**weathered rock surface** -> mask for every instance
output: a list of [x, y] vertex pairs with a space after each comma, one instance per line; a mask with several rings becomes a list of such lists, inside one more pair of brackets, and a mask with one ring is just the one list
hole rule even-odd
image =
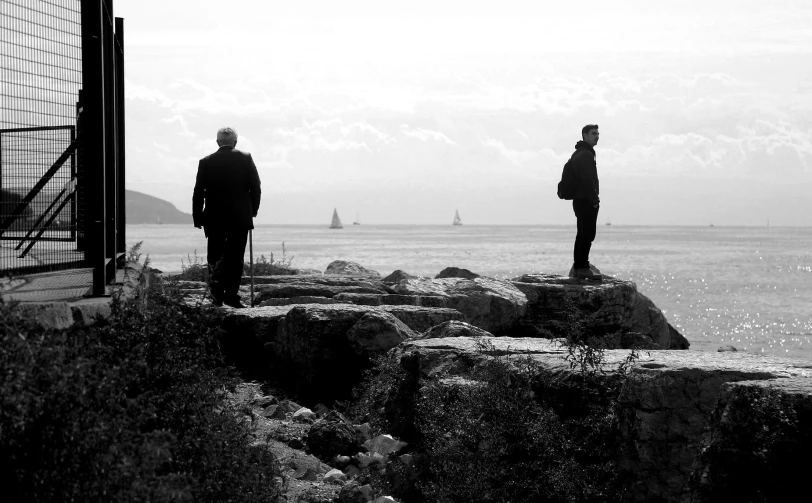
[[435, 276], [435, 279], [451, 278], [455, 278], [474, 279], [481, 276], [467, 269], [455, 267], [447, 267]]
[[312, 453], [324, 459], [328, 459], [337, 455], [357, 452], [359, 445], [353, 427], [345, 422], [333, 420], [326, 420], [322, 419], [315, 422], [310, 429], [307, 438], [308, 445]]
[[399, 282], [402, 280], [414, 279], [416, 277], [403, 271], [398, 269], [394, 271], [389, 275], [381, 280], [385, 283], [394, 284]]
[[417, 337], [416, 333], [392, 314], [387, 312], [372, 311], [363, 315], [347, 332], [347, 338], [354, 351], [361, 356], [381, 354], [397, 346], [402, 342]]
[[[692, 475], [697, 469], [714, 473], [712, 463], [699, 463], [702, 448], [723, 442], [716, 433], [724, 417], [732, 418], [725, 423], [739, 434], [751, 435], [755, 433], [738, 429], [737, 422], [730, 414], [731, 407], [737, 407], [746, 415], [750, 402], [737, 400], [734, 390], [739, 386], [768, 387], [783, 395], [796, 411], [807, 410], [812, 392], [812, 365], [808, 361], [783, 359], [744, 353], [705, 353], [681, 351], [654, 351], [643, 353], [621, 396], [620, 423], [623, 438], [631, 448], [620, 461], [621, 469], [633, 479], [631, 500], [677, 502], [688, 496]], [[431, 379], [446, 375], [465, 377], [475, 364], [490, 356], [477, 349], [476, 339], [462, 337], [408, 341], [391, 353], [416, 382], [418, 377]], [[562, 375], [573, 372], [565, 358], [566, 350], [554, 341], [534, 338], [495, 337], [490, 339], [495, 351], [502, 356], [513, 353], [536, 360], [541, 371]], [[800, 422], [785, 427], [789, 439], [797, 439], [804, 446], [812, 427], [812, 413], [797, 413]], [[628, 350], [606, 350], [606, 364], [614, 367], [628, 355]], [[398, 409], [398, 402], [388, 405], [387, 416], [408, 422], [410, 418]], [[793, 481], [792, 489], [800, 494], [804, 478]], [[750, 381], [736, 386], [736, 381]], [[712, 421], [712, 414], [721, 419]]]
[[361, 276], [368, 277], [380, 278], [380, 274], [376, 271], [368, 269], [355, 262], [340, 260], [335, 260], [328, 265], [324, 272], [325, 275]]
[[403, 281], [393, 287], [397, 293], [407, 295], [440, 297], [446, 299], [446, 305], [465, 314], [465, 321], [485, 330], [495, 333], [508, 331], [524, 316], [528, 298], [510, 282], [481, 277], [472, 280], [459, 278], [435, 279], [419, 279]]
[[467, 323], [459, 321], [448, 321], [432, 327], [415, 338], [421, 339], [433, 339], [451, 337], [492, 337], [492, 334], [486, 331]]
[[725, 383], [703, 439], [701, 454], [693, 470], [689, 502], [694, 503], [729, 501], [793, 501], [799, 499], [800, 485], [806, 481], [810, 467], [809, 454], [812, 449], [812, 392], [807, 378], [786, 378], [763, 381], [746, 381]]
[[513, 279], [513, 284], [526, 295], [527, 301], [526, 315], [518, 323], [519, 329], [514, 333], [529, 336], [545, 336], [545, 332], [559, 337], [571, 316], [592, 327], [597, 334], [607, 334], [615, 332], [633, 332], [645, 334], [659, 347], [665, 349], [687, 349], [690, 343], [669, 324], [663, 314], [647, 297], [638, 292], [635, 283], [610, 278], [598, 283], [560, 276], [541, 274], [527, 274]]
[[309, 393], [311, 397], [330, 400], [347, 395], [352, 386], [358, 383], [364, 370], [369, 367], [371, 358], [428, 329], [445, 321], [462, 319], [463, 315], [456, 310], [415, 306], [362, 306], [350, 304], [306, 305], [273, 306], [228, 311], [222, 324], [226, 332], [221, 343], [223, 350], [236, 364], [250, 372], [266, 375], [270, 372]]

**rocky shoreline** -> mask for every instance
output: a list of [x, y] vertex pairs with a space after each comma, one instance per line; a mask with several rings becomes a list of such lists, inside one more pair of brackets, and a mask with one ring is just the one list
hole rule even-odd
[[[289, 391], [308, 403], [327, 403], [347, 398], [375, 357], [386, 354], [421, 383], [451, 375], [463, 379], [481, 358], [489, 358], [474, 348], [476, 340], [488, 339], [501, 356], [531, 357], [543, 372], [559, 375], [575, 372], [561, 343], [563, 327], [575, 319], [606, 340], [605, 362], [608, 372], [634, 348], [643, 350], [621, 397], [620, 425], [624, 442], [632, 447], [620, 462], [621, 470], [632, 479], [628, 501], [713, 501], [724, 487], [725, 468], [707, 452], [737, 449], [729, 443], [758, 425], [740, 424], [742, 431], [731, 432], [727, 412], [748, 407], [743, 397], [782, 395], [795, 417], [808, 422], [806, 413], [812, 405], [812, 367], [810, 363], [734, 352], [706, 353], [688, 352], [689, 341], [668, 323], [662, 312], [631, 283], [610, 278], [598, 283], [545, 274], [521, 275], [509, 281], [480, 277], [466, 270], [448, 270], [431, 279], [413, 277], [399, 270], [385, 278], [351, 263], [345, 268], [331, 266], [330, 273], [255, 277], [257, 309], [230, 310], [225, 314], [223, 348], [239, 367], [286, 381]], [[351, 476], [375, 453], [352, 453], [358, 445], [322, 457]], [[404, 403], [390, 402], [385, 413], [409, 422]], [[314, 424], [341, 429], [342, 420], [313, 415]], [[327, 452], [304, 434], [295, 444], [314, 452]], [[792, 441], [807, 442], [795, 423], [784, 432]], [[191, 299], [200, 297], [203, 284], [184, 284]], [[363, 501], [363, 496], [341, 498], [335, 490], [337, 501]], [[294, 410], [276, 420], [296, 422]], [[326, 465], [313, 483], [325, 483]], [[376, 463], [402, 463], [395, 457], [383, 458]], [[350, 463], [343, 466], [336, 456], [348, 456]], [[345, 486], [343, 477], [326, 482]], [[358, 427], [345, 422], [347, 431], [356, 431]]]

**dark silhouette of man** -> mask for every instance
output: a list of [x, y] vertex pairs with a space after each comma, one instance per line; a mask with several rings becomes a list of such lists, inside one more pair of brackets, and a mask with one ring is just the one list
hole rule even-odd
[[218, 130], [216, 139], [219, 149], [214, 153], [200, 160], [193, 196], [193, 218], [195, 227], [204, 229], [207, 240], [207, 260], [210, 276], [209, 286], [213, 304], [219, 306], [224, 304], [237, 308], [243, 308], [239, 295], [239, 288], [243, 271], [245, 249], [249, 230], [253, 228], [253, 219], [257, 214], [260, 204], [261, 193], [260, 182], [257, 169], [250, 154], [235, 149], [238, 137], [234, 129], [226, 127]]
[[584, 279], [601, 280], [602, 276], [599, 270], [589, 263], [589, 255], [592, 243], [596, 236], [597, 219], [600, 205], [599, 192], [599, 183], [597, 171], [595, 147], [599, 139], [598, 125], [589, 124], [582, 128], [582, 140], [576, 143], [571, 163], [575, 181], [575, 190], [573, 200], [573, 208], [577, 221], [577, 232], [574, 247], [574, 262], [569, 276]]

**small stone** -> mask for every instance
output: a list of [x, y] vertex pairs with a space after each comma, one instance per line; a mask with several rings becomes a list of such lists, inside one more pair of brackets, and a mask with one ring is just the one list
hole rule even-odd
[[302, 407], [293, 413], [292, 420], [300, 422], [306, 422], [310, 420], [315, 420], [315, 414], [309, 408]]
[[386, 461], [385, 455], [376, 452], [371, 453], [360, 453], [356, 454], [353, 458], [358, 466], [362, 469], [370, 466], [377, 465], [385, 465]]
[[302, 449], [304, 446], [304, 444], [300, 438], [294, 437], [288, 441], [288, 446], [295, 449]]
[[372, 498], [372, 489], [370, 485], [359, 486], [356, 482], [350, 482], [343, 486], [339, 493], [339, 501], [342, 503], [368, 503]]
[[344, 455], [336, 455], [332, 460], [334, 465], [339, 468], [343, 468], [350, 464], [351, 460], [352, 459], [348, 456]]
[[395, 439], [390, 435], [386, 434], [382, 434], [363, 443], [363, 447], [367, 449], [368, 452], [373, 453], [378, 453], [384, 456], [391, 454], [396, 453], [408, 445], [407, 443]]
[[734, 346], [730, 345], [723, 345], [718, 348], [717, 352], [737, 352], [738, 350]]
[[281, 406], [277, 405], [270, 405], [266, 407], [260, 415], [267, 418], [274, 419], [285, 419], [286, 417], [285, 412]]
[[348, 465], [343, 471], [343, 472], [348, 478], [352, 478], [358, 476], [356, 475], [360, 474], [360, 469], [353, 465]]
[[331, 469], [328, 473], [324, 475], [324, 481], [331, 483], [341, 483], [347, 480], [347, 476], [340, 470], [336, 469]]

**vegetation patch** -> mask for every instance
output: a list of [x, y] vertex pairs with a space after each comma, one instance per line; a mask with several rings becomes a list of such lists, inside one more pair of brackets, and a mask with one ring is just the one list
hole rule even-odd
[[226, 392], [237, 383], [234, 372], [223, 365], [218, 342], [219, 313], [214, 309], [187, 306], [176, 288], [164, 281], [138, 291], [128, 303], [115, 298], [110, 317], [89, 327], [76, 327], [62, 331], [47, 330], [20, 316], [15, 304], [0, 303], [0, 479], [5, 497], [14, 502], [103, 501], [153, 501], [266, 502], [281, 501], [282, 481], [278, 464], [266, 445], [255, 444], [243, 415], [225, 402]]

